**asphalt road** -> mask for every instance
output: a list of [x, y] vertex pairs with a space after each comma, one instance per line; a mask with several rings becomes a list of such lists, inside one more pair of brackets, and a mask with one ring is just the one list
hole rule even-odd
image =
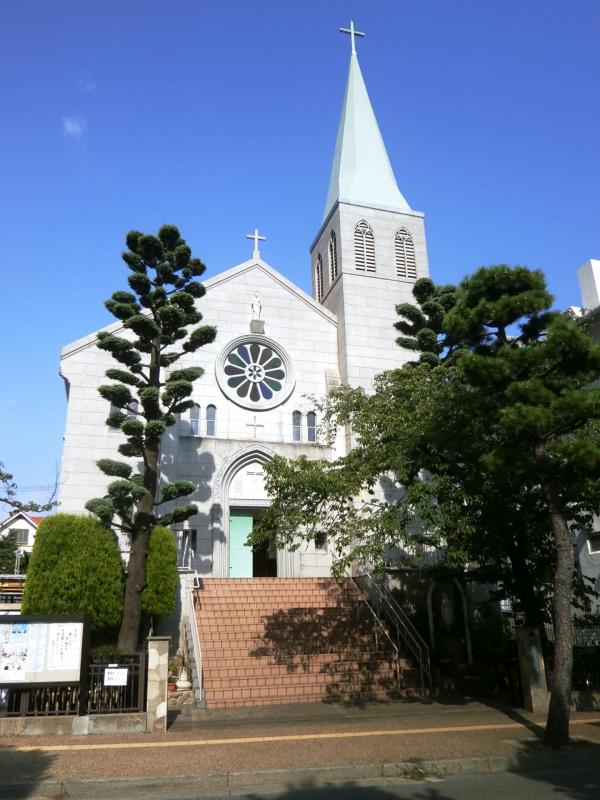
[[[265, 791], [209, 795], [205, 794], [190, 796], [190, 800], [222, 800], [224, 796], [245, 800], [396, 800], [400, 798], [404, 800], [548, 800], [552, 798], [570, 800], [598, 800], [600, 796], [600, 763], [597, 768], [592, 768], [524, 775], [512, 773], [500, 773], [489, 775], [450, 776], [444, 779], [408, 781], [392, 780], [362, 781], [315, 786], [301, 785]], [[167, 787], [164, 793], [148, 796], [148, 800], [172, 800]]]

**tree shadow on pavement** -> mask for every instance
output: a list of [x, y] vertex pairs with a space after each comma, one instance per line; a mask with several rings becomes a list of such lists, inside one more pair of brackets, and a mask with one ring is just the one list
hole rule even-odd
[[548, 784], [548, 795], [562, 795], [572, 800], [597, 800], [600, 796], [600, 743], [576, 742], [564, 748], [545, 748], [538, 743], [533, 742], [522, 745], [522, 751], [519, 755], [517, 765], [510, 770], [511, 773], [535, 782]]
[[50, 769], [54, 760], [53, 756], [40, 749], [36, 749], [28, 751], [22, 751], [10, 746], [1, 746], [0, 751], [0, 799], [9, 798], [13, 800], [30, 797], [39, 795], [38, 788], [41, 782], [51, 779], [51, 773]]
[[[311, 783], [294, 785], [274, 793], [269, 792], [244, 795], [244, 800], [399, 800], [398, 793], [376, 786], [372, 786], [362, 783], [349, 782], [342, 784], [325, 784], [317, 786]], [[415, 788], [417, 792], [410, 795], [413, 800], [453, 800], [449, 796], [440, 791], [437, 786], [426, 786], [419, 782], [414, 784], [407, 782], [405, 789]]]

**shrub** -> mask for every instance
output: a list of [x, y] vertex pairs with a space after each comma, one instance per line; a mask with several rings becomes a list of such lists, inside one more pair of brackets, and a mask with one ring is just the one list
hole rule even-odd
[[177, 550], [173, 534], [168, 528], [156, 527], [151, 532], [148, 557], [146, 564], [146, 584], [142, 594], [142, 611], [153, 619], [169, 616], [174, 611], [178, 580], [177, 561]]
[[46, 518], [40, 523], [30, 560], [25, 584], [22, 609], [23, 613], [88, 613], [93, 631], [105, 630], [119, 625], [123, 608], [123, 565], [116, 536], [91, 517], [60, 513]]

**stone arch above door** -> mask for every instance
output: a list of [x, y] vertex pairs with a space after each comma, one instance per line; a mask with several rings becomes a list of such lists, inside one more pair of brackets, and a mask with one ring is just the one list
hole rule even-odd
[[[251, 444], [232, 453], [223, 463], [216, 476], [213, 488], [213, 507], [212, 514], [213, 540], [215, 548], [213, 555], [213, 576], [218, 577], [227, 577], [229, 573], [229, 560], [228, 541], [230, 501], [235, 501], [230, 495], [232, 483], [241, 470], [253, 464], [265, 465], [277, 454], [273, 450], [258, 444]], [[293, 554], [281, 550], [278, 556], [278, 575], [285, 577], [292, 577], [294, 572], [294, 561]], [[269, 506], [269, 500], [266, 496], [252, 499], [252, 506]], [[243, 498], [238, 499], [243, 503]]]

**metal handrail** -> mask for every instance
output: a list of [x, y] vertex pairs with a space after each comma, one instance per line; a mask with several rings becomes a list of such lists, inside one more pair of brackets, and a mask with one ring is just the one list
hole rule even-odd
[[382, 616], [395, 630], [397, 641], [402, 642], [418, 663], [420, 673], [421, 689], [425, 690], [425, 680], [430, 688], [432, 684], [432, 675], [429, 648], [410, 619], [386, 588], [382, 587], [369, 572], [365, 572], [361, 575], [352, 578], [355, 584], [372, 603], [378, 616]]
[[363, 595], [363, 600], [374, 620], [390, 643], [394, 651], [394, 656], [396, 667], [396, 682], [399, 690], [400, 688], [401, 681], [400, 662], [400, 654], [399, 649], [380, 617], [373, 608], [364, 594], [356, 584], [356, 581], [353, 581], [359, 593]]
[[183, 610], [184, 628], [184, 635], [187, 635], [185, 624], [189, 623], [191, 634], [193, 659], [197, 675], [198, 684], [201, 698], [203, 695], [203, 666], [202, 655], [195, 613], [194, 596], [194, 585], [188, 585], [185, 594], [185, 606]]

